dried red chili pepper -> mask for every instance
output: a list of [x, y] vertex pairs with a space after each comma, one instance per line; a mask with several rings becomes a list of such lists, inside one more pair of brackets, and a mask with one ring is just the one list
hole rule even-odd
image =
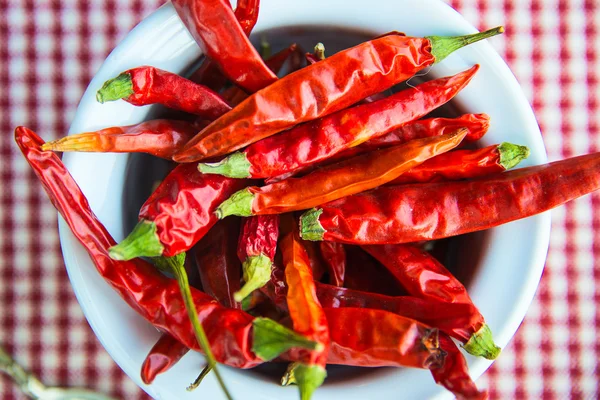
[[173, 256], [188, 250], [198, 242], [218, 220], [214, 212], [216, 208], [223, 200], [242, 187], [247, 186], [248, 182], [214, 175], [201, 174], [193, 164], [182, 164], [172, 170], [141, 208], [139, 215], [140, 221], [128, 237], [110, 250], [112, 258], [123, 260], [144, 256]]
[[319, 247], [317, 243], [309, 241], [302, 241], [302, 244], [306, 251], [310, 262], [310, 266], [312, 271], [314, 280], [316, 281], [320, 281], [326, 271], [324, 263], [321, 256]]
[[469, 83], [479, 68], [475, 66], [454, 76], [437, 79], [400, 92], [375, 102], [360, 105], [339, 111], [322, 118], [300, 125], [280, 134], [258, 141], [240, 152], [235, 153], [216, 163], [199, 164], [200, 171], [206, 173], [214, 173], [237, 178], [269, 178], [309, 166], [327, 159], [345, 150], [356, 146], [372, 138], [386, 134], [413, 120], [420, 118], [450, 100]]
[[279, 215], [270, 215], [268, 216], [256, 216], [243, 219], [242, 228], [239, 237], [237, 252], [239, 260], [242, 262], [244, 285], [234, 296], [236, 301], [240, 302], [255, 290], [261, 288], [270, 280], [272, 267], [275, 255], [279, 233]]
[[234, 215], [246, 216], [264, 214], [273, 214], [306, 209], [320, 204], [374, 188], [394, 179], [406, 171], [434, 156], [450, 150], [459, 145], [467, 131], [461, 130], [454, 133], [442, 136], [415, 140], [392, 148], [385, 149], [362, 155], [328, 166], [297, 179], [288, 179], [262, 187], [248, 187], [237, 192], [219, 206], [216, 211], [219, 218]]
[[346, 253], [343, 244], [339, 243], [323, 241], [319, 243], [321, 254], [327, 268], [330, 283], [336, 286], [343, 286], [346, 267]]
[[294, 382], [298, 384], [302, 400], [308, 400], [316, 388], [322, 384], [326, 376], [326, 366], [330, 343], [327, 319], [323, 310], [317, 299], [314, 282], [307, 253], [303, 247], [297, 234], [295, 220], [291, 214], [282, 216], [282, 238], [280, 243], [285, 272], [285, 281], [287, 285], [287, 304], [294, 330], [308, 338], [317, 342], [322, 346], [309, 352], [303, 350], [298, 352], [298, 361], [294, 363], [288, 371], [288, 375], [292, 374]]
[[119, 127], [111, 127], [92, 132], [87, 132], [68, 136], [43, 144], [42, 150], [49, 150], [61, 152], [77, 151], [82, 152], [110, 152], [123, 153], [142, 152], [170, 160], [174, 153], [196, 133], [196, 128], [193, 124], [183, 121], [158, 119], [144, 122], [134, 125]]
[[241, 308], [240, 304], [234, 298], [234, 293], [240, 289], [240, 264], [235, 252], [236, 238], [240, 231], [240, 219], [232, 219], [228, 221], [220, 221], [210, 230], [210, 234], [203, 237], [193, 248], [194, 255], [202, 284], [203, 291], [215, 299], [224, 306], [232, 308]]
[[358, 246], [345, 245], [347, 263], [344, 281], [344, 287], [350, 289], [392, 296], [397, 296], [406, 295], [406, 291], [402, 288], [392, 274], [376, 260]]
[[408, 171], [386, 185], [393, 185], [423, 182], [434, 182], [482, 177], [505, 171], [514, 167], [529, 156], [529, 151], [527, 147], [505, 142], [499, 145], [492, 145], [478, 150], [455, 150], [435, 157]]
[[174, 158], [179, 162], [191, 162], [229, 153], [301, 123], [316, 119], [348, 107], [369, 96], [380, 92], [412, 76], [421, 69], [441, 60], [458, 48], [503, 32], [501, 27], [481, 33], [460, 37], [442, 37], [414, 38], [392, 34], [369, 41], [349, 49], [339, 52], [324, 60], [285, 76], [268, 87], [252, 95], [233, 110], [212, 123], [188, 143]]
[[307, 211], [301, 218], [301, 235], [306, 240], [328, 240], [346, 243], [367, 244], [404, 243], [443, 238], [486, 229], [543, 212], [594, 191], [600, 189], [600, 152], [542, 165], [518, 169], [474, 180], [404, 185], [381, 187], [371, 191], [340, 199]]
[[174, 365], [189, 351], [188, 347], [184, 345], [168, 334], [163, 334], [152, 348], [142, 364], [141, 371], [141, 377], [143, 382], [148, 385], [152, 383], [156, 377], [156, 376], [169, 370]]
[[[440, 263], [433, 257], [426, 252], [412, 245], [392, 244], [388, 245], [381, 245], [363, 246], [363, 248], [389, 270], [409, 294], [420, 298], [452, 303], [458, 303], [473, 304], [463, 284], [459, 281]], [[500, 354], [500, 348], [494, 344], [491, 331], [485, 322], [483, 315], [478, 312], [477, 319], [474, 324], [462, 327], [468, 339], [463, 348], [471, 354], [489, 359], [494, 359]]]
[[105, 82], [102, 88], [98, 90], [96, 98], [101, 103], [122, 99], [133, 105], [140, 106], [154, 104], [160, 104], [170, 108], [198, 115], [212, 121], [232, 109], [218, 94], [206, 87], [195, 83], [176, 74], [149, 66], [142, 66], [125, 71], [118, 76]]
[[173, 0], [173, 4], [177, 13], [205, 55], [218, 64], [221, 70], [232, 82], [250, 92], [255, 92], [269, 85], [277, 80], [276, 75], [266, 66], [258, 53], [253, 47], [231, 8], [226, 0]]
[[[154, 266], [139, 258], [128, 261], [115, 261], [108, 255], [108, 248], [116, 243], [91, 210], [85, 197], [68, 171], [56, 154], [41, 151], [42, 140], [32, 131], [23, 127], [18, 127], [15, 132], [15, 139], [25, 157], [45, 188], [50, 199], [66, 222], [77, 239], [86, 249], [100, 274], [135, 311], [156, 327], [168, 333], [183, 344], [195, 350], [200, 350], [177, 282], [161, 274]], [[209, 296], [191, 287], [191, 294], [212, 349], [218, 362], [240, 368], [250, 368], [275, 357], [292, 346], [315, 348], [316, 343], [308, 340], [271, 320], [253, 317], [241, 310], [229, 309], [218, 304]]]

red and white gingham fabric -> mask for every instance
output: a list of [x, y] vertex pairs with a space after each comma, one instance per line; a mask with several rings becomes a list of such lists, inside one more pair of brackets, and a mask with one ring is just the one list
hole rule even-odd
[[[108, 53], [133, 26], [163, 2], [155, 0], [62, 0], [0, 0], [0, 170], [2, 178], [0, 210], [0, 342], [20, 362], [49, 384], [90, 387], [122, 399], [148, 399], [146, 395], [129, 380], [103, 349], [89, 327], [74, 296], [63, 265], [56, 224], [56, 213], [13, 142], [12, 132], [17, 125], [25, 125], [37, 131], [47, 140], [64, 135], [74, 114], [78, 101], [89, 81]], [[491, 369], [478, 381], [478, 385], [490, 389], [491, 399], [599, 399], [600, 314], [600, 194], [593, 194], [554, 210], [550, 249], [542, 282], [525, 320], [514, 338]], [[543, 133], [550, 161], [600, 150], [599, 108], [600, 0], [452, 0], [451, 4], [472, 23], [481, 28], [505, 24], [506, 34], [490, 42], [503, 55], [517, 77], [534, 109]], [[23, 398], [7, 378], [0, 379], [0, 398], [7, 400]]]

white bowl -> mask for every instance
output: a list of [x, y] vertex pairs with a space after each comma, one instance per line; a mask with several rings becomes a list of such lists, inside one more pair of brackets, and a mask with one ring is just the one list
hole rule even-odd
[[[87, 255], [71, 234], [64, 221], [60, 221], [60, 235], [65, 263], [77, 298], [92, 328], [105, 348], [122, 369], [152, 397], [162, 399], [223, 398], [213, 375], [209, 375], [197, 392], [189, 393], [184, 389], [196, 376], [203, 364], [202, 355], [189, 353], [169, 372], [160, 376], [148, 387], [140, 379], [140, 367], [147, 353], [159, 336], [159, 332], [130, 309], [98, 274]], [[485, 316], [498, 344], [504, 347], [512, 337], [523, 319], [539, 282], [549, 244], [550, 214], [545, 214], [505, 225], [490, 231], [481, 261], [469, 289], [472, 298]], [[297, 25], [337, 26], [370, 31], [377, 34], [399, 29], [413, 36], [459, 34], [471, 33], [476, 29], [440, 0], [372, 0], [368, 2], [353, 0], [306, 0], [295, 2], [276, 0], [262, 0], [260, 18], [254, 32], [270, 28]], [[95, 93], [104, 81], [129, 68], [141, 65], [152, 65], [177, 73], [183, 72], [199, 57], [200, 52], [169, 3], [159, 9], [134, 28], [109, 56], [90, 84], [79, 105], [70, 133], [88, 131], [114, 125], [125, 125], [140, 122], [148, 117], [149, 107], [134, 107], [122, 101], [103, 104], [96, 103]], [[487, 112], [493, 124], [481, 144], [486, 145], [508, 141], [529, 146], [532, 154], [523, 166], [547, 162], [543, 142], [533, 113], [509, 68], [488, 43], [478, 43], [455, 53], [431, 70], [433, 76], [443, 76], [458, 72], [479, 62], [481, 69], [469, 86], [458, 95], [457, 100], [467, 112]], [[69, 153], [64, 155], [64, 161], [88, 198], [92, 208], [118, 241], [124, 237], [122, 222], [122, 196], [127, 155]], [[384, 398], [422, 399], [451, 396], [434, 383], [428, 371], [401, 369], [379, 369], [371, 373], [328, 382], [316, 392], [314, 399], [343, 398], [347, 399]], [[247, 399], [296, 399], [299, 395], [294, 387], [281, 388], [277, 382], [251, 372], [222, 368], [224, 377], [235, 397]], [[469, 358], [471, 375], [477, 379], [490, 365], [489, 360]]]

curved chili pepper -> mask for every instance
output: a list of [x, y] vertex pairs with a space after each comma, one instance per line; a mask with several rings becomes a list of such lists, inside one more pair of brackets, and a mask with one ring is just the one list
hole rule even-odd
[[343, 286], [346, 267], [346, 253], [343, 244], [339, 243], [323, 241], [319, 243], [321, 254], [327, 268], [330, 283], [336, 286]]
[[170, 108], [198, 115], [212, 121], [232, 109], [218, 94], [206, 87], [195, 83], [176, 74], [149, 66], [142, 66], [125, 71], [116, 77], [105, 82], [102, 88], [98, 90], [96, 98], [101, 103], [122, 99], [133, 105], [140, 106], [154, 104], [160, 104]]
[[174, 365], [189, 351], [188, 347], [184, 345], [168, 334], [163, 334], [152, 348], [142, 364], [141, 371], [141, 377], [143, 382], [148, 385], [152, 383], [156, 377], [156, 376], [169, 370]]
[[[139, 258], [128, 261], [115, 261], [108, 255], [108, 248], [114, 245], [115, 241], [91, 210], [87, 201], [77, 184], [56, 154], [42, 151], [39, 147], [44, 143], [33, 131], [19, 126], [15, 132], [15, 139], [26, 159], [42, 183], [51, 201], [90, 256], [100, 274], [135, 311], [156, 327], [168, 333], [183, 344], [196, 351], [200, 350], [185, 307], [178, 283], [160, 273], [154, 266]], [[250, 368], [275, 357], [293, 346], [315, 348], [317, 344], [304, 338], [271, 320], [262, 318], [254, 318], [241, 310], [229, 309], [218, 304], [209, 296], [191, 287], [192, 298], [217, 361], [237, 368]]]
[[484, 32], [460, 37], [442, 37], [414, 38], [392, 34], [366, 42], [352, 48], [339, 52], [324, 60], [283, 77], [266, 88], [252, 95], [233, 110], [212, 123], [188, 143], [175, 157], [176, 162], [191, 162], [229, 153], [301, 123], [316, 119], [348, 107], [369, 96], [380, 92], [411, 77], [420, 70], [441, 60], [458, 48], [503, 32], [501, 27]]
[[529, 151], [527, 147], [505, 142], [499, 145], [494, 145], [475, 150], [456, 150], [439, 155], [408, 171], [386, 185], [395, 185], [408, 183], [429, 182], [434, 182], [482, 177], [502, 172], [514, 167], [529, 156]]
[[460, 130], [454, 133], [442, 136], [415, 140], [395, 147], [376, 151], [349, 159], [317, 170], [301, 178], [286, 180], [262, 187], [248, 187], [237, 192], [219, 206], [216, 211], [219, 218], [223, 218], [229, 215], [247, 216], [252, 215], [281, 213], [309, 208], [337, 199], [377, 187], [394, 179], [403, 173], [430, 158], [450, 150], [458, 145], [466, 135], [466, 131]]
[[211, 229], [209, 234], [200, 240], [193, 248], [194, 255], [202, 284], [203, 291], [214, 298], [222, 305], [232, 308], [241, 308], [240, 304], [234, 298], [234, 293], [240, 289], [240, 263], [235, 255], [236, 238], [240, 231], [240, 219], [232, 219], [228, 222], [220, 221]]
[[345, 245], [347, 263], [344, 284], [346, 288], [360, 291], [393, 296], [405, 295], [406, 291], [402, 288], [392, 274], [376, 260], [366, 252], [358, 246], [353, 246]]
[[279, 215], [270, 215], [268, 216], [257, 216], [243, 219], [242, 228], [239, 237], [237, 252], [239, 260], [242, 262], [243, 276], [245, 283], [243, 287], [238, 291], [234, 295], [235, 300], [240, 302], [254, 291], [264, 286], [270, 279], [272, 266], [274, 259], [277, 246], [277, 241], [279, 234]]
[[183, 121], [160, 119], [143, 122], [135, 125], [119, 127], [111, 127], [92, 132], [87, 132], [68, 136], [42, 144], [42, 150], [49, 150], [61, 152], [77, 151], [82, 152], [108, 152], [125, 153], [142, 152], [170, 160], [174, 153], [196, 133], [196, 128], [193, 124]]
[[250, 92], [255, 92], [269, 85], [277, 80], [276, 75], [265, 65], [257, 51], [253, 47], [231, 8], [226, 0], [173, 0], [174, 8], [188, 30], [202, 50], [204, 54], [218, 64], [221, 70], [232, 82]]
[[198, 242], [218, 220], [214, 212], [217, 206], [237, 190], [249, 184], [245, 181], [213, 175], [201, 174], [193, 164], [182, 164], [173, 169], [144, 204], [139, 213], [140, 221], [129, 235], [120, 244], [110, 249], [111, 256], [116, 259], [125, 260], [143, 256], [173, 256], [188, 250]]
[[326, 240], [358, 244], [373, 244], [404, 243], [443, 238], [483, 230], [549, 210], [600, 188], [600, 153], [594, 153], [542, 165], [518, 169], [474, 180], [403, 185], [383, 187], [364, 193], [340, 199], [308, 211], [301, 218], [301, 235], [306, 240]]
[[[410, 295], [425, 299], [454, 303], [473, 304], [463, 284], [459, 281], [440, 263], [425, 251], [411, 245], [389, 245], [362, 246], [363, 248], [389, 270]], [[474, 324], [462, 327], [468, 339], [464, 347], [470, 354], [494, 360], [500, 353], [500, 348], [494, 344], [490, 328], [486, 324], [483, 315], [477, 311], [477, 318]]]
[[322, 118], [300, 125], [280, 134], [258, 141], [240, 152], [235, 153], [216, 163], [199, 164], [200, 171], [206, 173], [214, 173], [237, 178], [269, 178], [309, 166], [327, 159], [345, 150], [356, 146], [374, 137], [384, 135], [413, 120], [420, 118], [450, 100], [469, 83], [479, 68], [475, 66], [454, 76], [437, 79], [397, 93], [377, 101], [360, 105], [339, 111]]
[[328, 323], [324, 312], [316, 297], [315, 285], [306, 251], [303, 247], [297, 234], [295, 221], [292, 215], [288, 214], [282, 217], [282, 232], [283, 236], [280, 243], [285, 271], [285, 281], [287, 285], [287, 304], [294, 330], [308, 338], [320, 344], [320, 348], [308, 352], [303, 350], [298, 352], [298, 360], [288, 371], [288, 375], [292, 374], [294, 382], [298, 384], [302, 400], [309, 400], [314, 390], [322, 384], [327, 374], [325, 369], [330, 342]]

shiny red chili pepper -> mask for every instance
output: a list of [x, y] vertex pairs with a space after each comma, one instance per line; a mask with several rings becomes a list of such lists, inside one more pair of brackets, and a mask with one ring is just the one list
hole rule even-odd
[[139, 215], [140, 221], [128, 237], [119, 244], [111, 249], [111, 255], [117, 259], [130, 259], [143, 256], [173, 256], [188, 250], [198, 242], [218, 220], [214, 211], [221, 202], [237, 190], [249, 184], [245, 181], [213, 175], [207, 175], [200, 173], [194, 164], [182, 164], [172, 170], [141, 208]]
[[177, 13], [205, 55], [218, 64], [221, 70], [232, 82], [250, 92], [255, 92], [269, 85], [277, 80], [276, 75], [266, 66], [258, 53], [252, 45], [242, 27], [238, 22], [227, 0], [173, 0], [173, 4]]
[[207, 173], [214, 173], [237, 178], [269, 178], [313, 165], [372, 138], [386, 134], [413, 120], [420, 118], [450, 100], [469, 83], [480, 67], [476, 65], [470, 69], [450, 77], [441, 78], [421, 84], [416, 87], [404, 90], [375, 102], [360, 105], [339, 111], [322, 118], [300, 125], [280, 134], [258, 141], [240, 152], [235, 153], [216, 163], [199, 164], [200, 171]]
[[[363, 246], [363, 248], [389, 270], [410, 295], [425, 299], [453, 303], [473, 304], [463, 284], [459, 281], [440, 263], [433, 257], [426, 252], [412, 245], [391, 244], [389, 245], [381, 245]], [[463, 338], [468, 338], [464, 348], [471, 354], [489, 359], [494, 359], [500, 354], [500, 348], [494, 344], [491, 331], [485, 322], [483, 315], [479, 311], [473, 325], [463, 326]]]
[[345, 246], [347, 264], [344, 282], [344, 287], [350, 289], [392, 296], [406, 295], [406, 291], [402, 288], [392, 274], [376, 260], [358, 246], [343, 245]]
[[235, 252], [236, 238], [240, 231], [240, 220], [232, 218], [230, 222], [220, 221], [210, 229], [210, 233], [205, 236], [193, 247], [193, 251], [204, 292], [211, 296], [224, 306], [232, 308], [241, 308], [241, 304], [234, 299], [234, 293], [240, 289], [240, 264]]
[[337, 200], [308, 211], [301, 218], [301, 235], [306, 240], [326, 240], [358, 244], [373, 244], [404, 243], [443, 238], [486, 229], [549, 210], [600, 188], [600, 153], [594, 153], [542, 165], [513, 170], [487, 177], [463, 181], [416, 184], [381, 187], [371, 191]]
[[160, 104], [170, 108], [198, 115], [212, 121], [232, 109], [218, 94], [206, 87], [195, 83], [176, 74], [149, 66], [142, 66], [125, 71], [115, 78], [105, 82], [102, 88], [98, 90], [96, 98], [101, 103], [122, 99], [134, 105], [139, 106], [154, 104]]
[[411, 77], [420, 70], [442, 59], [455, 50], [465, 45], [501, 33], [503, 28], [496, 29], [463, 37], [442, 37], [414, 38], [392, 34], [366, 42], [352, 48], [339, 52], [324, 60], [290, 74], [252, 95], [233, 110], [212, 123], [188, 143], [174, 158], [179, 162], [191, 162], [229, 153], [301, 123], [319, 118], [348, 107], [369, 96], [380, 92]]
[[269, 215], [267, 216], [256, 216], [243, 219], [242, 225], [242, 229], [239, 235], [239, 239], [237, 249], [238, 258], [242, 262], [243, 276], [245, 284], [240, 290], [235, 293], [235, 299], [240, 302], [255, 290], [261, 288], [270, 280], [271, 276], [272, 266], [274, 261], [279, 233], [279, 215]]
[[319, 243], [321, 254], [329, 275], [329, 282], [336, 286], [343, 286], [346, 268], [346, 255], [344, 245], [340, 243], [322, 241]]
[[502, 172], [514, 167], [529, 156], [529, 151], [527, 147], [505, 142], [499, 145], [494, 145], [475, 150], [455, 150], [435, 157], [408, 171], [394, 180], [386, 184], [390, 186], [399, 184], [425, 182], [434, 182], [482, 177]]
[[195, 134], [196, 128], [193, 124], [182, 121], [159, 119], [128, 126], [107, 128], [96, 131], [67, 136], [44, 144], [41, 149], [62, 152], [76, 151], [83, 152], [108, 152], [125, 153], [141, 152], [167, 159], [171, 159], [172, 155]]
[[142, 364], [141, 371], [141, 377], [143, 382], [148, 385], [152, 383], [156, 377], [156, 376], [169, 370], [174, 365], [189, 351], [188, 347], [184, 345], [168, 334], [163, 334], [152, 348]]
[[347, 196], [374, 188], [393, 180], [404, 172], [437, 155], [450, 150], [460, 144], [467, 131], [461, 130], [444, 136], [414, 140], [395, 147], [376, 151], [349, 159], [323, 168], [297, 179], [288, 179], [262, 187], [248, 187], [235, 193], [218, 207], [216, 212], [220, 219], [230, 215], [247, 216], [265, 214], [275, 214], [305, 209]]

